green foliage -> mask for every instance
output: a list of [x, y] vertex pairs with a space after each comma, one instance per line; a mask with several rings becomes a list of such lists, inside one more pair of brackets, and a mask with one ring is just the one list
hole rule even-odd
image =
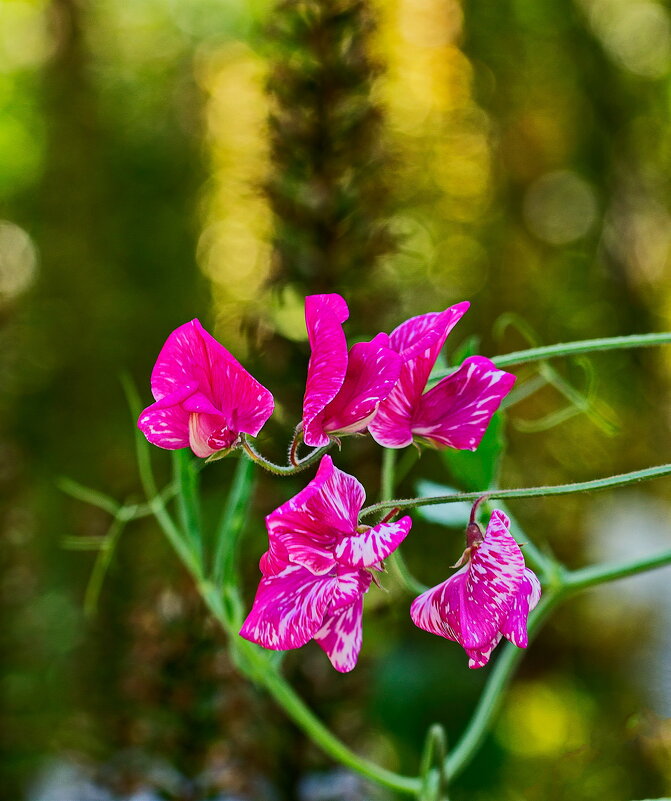
[[448, 449], [441, 451], [441, 458], [448, 470], [452, 480], [466, 491], [475, 491], [479, 489], [489, 489], [496, 486], [503, 452], [505, 444], [504, 423], [505, 419], [503, 412], [499, 411], [494, 416], [486, 431], [481, 443], [476, 451], [463, 451]]

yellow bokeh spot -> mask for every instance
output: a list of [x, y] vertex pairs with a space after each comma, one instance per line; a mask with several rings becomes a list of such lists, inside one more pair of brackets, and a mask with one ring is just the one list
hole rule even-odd
[[504, 748], [522, 757], [541, 757], [554, 756], [578, 749], [587, 744], [589, 735], [589, 722], [592, 712], [591, 703], [587, 697], [569, 685], [528, 682], [514, 688], [511, 692], [503, 714], [496, 731], [497, 738]]

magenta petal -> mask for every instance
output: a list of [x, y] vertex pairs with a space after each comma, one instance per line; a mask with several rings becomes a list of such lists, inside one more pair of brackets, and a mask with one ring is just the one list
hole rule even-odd
[[393, 391], [385, 402], [381, 403], [375, 416], [368, 426], [369, 433], [378, 444], [387, 448], [403, 448], [411, 444], [413, 440], [411, 425], [413, 413], [413, 407], [408, 398]]
[[418, 398], [424, 390], [432, 369], [448, 335], [470, 306], [469, 302], [462, 302], [440, 312], [426, 314], [409, 319], [397, 327], [390, 335], [391, 347], [403, 356], [404, 362], [397, 390], [408, 397]]
[[461, 642], [461, 611], [465, 603], [465, 585], [468, 575], [468, 566], [464, 566], [444, 582], [426, 591], [416, 598], [411, 605], [410, 613], [413, 621], [418, 627], [426, 631], [456, 642]]
[[144, 409], [138, 421], [138, 426], [149, 442], [162, 448], [171, 449], [177, 449], [189, 446], [189, 414], [182, 409], [180, 405], [166, 406], [159, 401]]
[[504, 635], [519, 647], [527, 647], [526, 623], [529, 610], [539, 602], [541, 589], [538, 580], [531, 570], [525, 567], [520, 547], [509, 533], [509, 520], [501, 511], [494, 511], [482, 542], [473, 548], [470, 561], [449, 579], [419, 596], [411, 606], [411, 618], [420, 628], [458, 642], [464, 647], [469, 658], [469, 667], [478, 669], [487, 663], [493, 649]]
[[169, 395], [187, 384], [193, 384], [202, 391], [210, 391], [209, 364], [205, 343], [203, 336], [204, 330], [198, 320], [194, 319], [174, 330], [168, 337], [158, 356], [151, 375], [152, 392], [157, 400]]
[[[194, 319], [171, 332], [160, 352], [152, 372], [151, 384], [154, 397], [164, 406], [178, 395], [184, 402], [184, 411], [199, 416], [183, 419], [174, 439], [183, 442], [185, 424], [190, 430], [186, 439], [198, 456], [205, 456], [231, 445], [236, 439], [238, 433], [243, 432], [256, 436], [272, 412], [273, 400], [271, 393], [251, 376], [224, 347], [205, 331], [198, 320]], [[174, 418], [175, 414], [162, 416], [162, 430]], [[162, 447], [184, 447], [166, 444]], [[169, 438], [161, 436], [164, 441], [169, 442]]]
[[392, 348], [401, 354], [406, 353], [412, 354], [414, 348], [429, 335], [438, 337], [434, 345], [433, 356], [435, 360], [447, 337], [452, 329], [468, 309], [470, 304], [467, 300], [440, 312], [429, 313], [411, 318], [401, 324], [391, 333], [390, 338]]
[[374, 416], [381, 401], [387, 397], [397, 382], [401, 368], [402, 360], [399, 354], [389, 348], [389, 337], [384, 334], [379, 334], [371, 341], [354, 345], [349, 351], [347, 370], [342, 388], [324, 411], [321, 424], [324, 432], [335, 434], [347, 434], [362, 431]]
[[501, 634], [497, 634], [489, 644], [478, 649], [465, 649], [467, 655], [469, 659], [468, 668], [475, 669], [485, 666], [489, 661], [492, 652], [501, 639]]
[[472, 450], [477, 448], [492, 417], [515, 382], [515, 376], [499, 369], [487, 358], [479, 356], [467, 358], [457, 371], [443, 379], [420, 399], [411, 427], [414, 434], [431, 441], [438, 446]]
[[353, 569], [347, 566], [339, 566], [337, 569], [337, 584], [335, 588], [327, 611], [331, 613], [348, 606], [355, 602], [358, 598], [367, 592], [372, 581], [372, 576], [369, 571], [361, 569]]
[[322, 626], [323, 619], [338, 582], [338, 578], [315, 576], [301, 566], [290, 566], [277, 575], [263, 578], [260, 582], [252, 608], [241, 629], [240, 635], [267, 648], [278, 650], [297, 648], [308, 642]]
[[338, 540], [344, 535], [349, 535], [356, 530], [359, 512], [365, 499], [363, 487], [355, 478], [335, 468], [330, 456], [324, 456], [314, 479], [298, 494], [266, 517], [266, 521], [272, 552], [274, 543], [280, 543], [291, 563], [301, 564], [316, 574], [326, 574], [336, 565], [333, 550]]
[[335, 551], [335, 556], [340, 563], [360, 568], [373, 566], [385, 559], [398, 547], [408, 534], [412, 524], [411, 518], [407, 516], [395, 522], [381, 523], [363, 532], [344, 537], [337, 545]]
[[363, 600], [360, 595], [353, 604], [335, 613], [328, 615], [322, 627], [314, 636], [315, 640], [325, 652], [334, 668], [340, 672], [349, 672], [355, 667], [362, 644], [362, 620]]
[[347, 305], [342, 297], [336, 294], [306, 296], [305, 305], [305, 316], [311, 352], [306, 383], [306, 390], [303, 403], [303, 434], [305, 443], [310, 446], [322, 446], [328, 444], [330, 438], [324, 433], [321, 422], [321, 415], [326, 406], [333, 400], [341, 388], [345, 379], [348, 361], [347, 346], [342, 326], [349, 316]]
[[413, 437], [413, 422], [431, 371], [449, 333], [470, 306], [469, 302], [464, 302], [437, 313], [432, 313], [412, 318], [396, 328], [390, 336], [390, 343], [393, 349], [400, 353], [403, 361], [398, 381], [386, 399], [380, 404], [377, 414], [369, 426], [370, 433], [378, 444], [391, 448], [401, 448], [411, 444]]
[[468, 565], [468, 576], [465, 587], [466, 604], [462, 611], [462, 645], [466, 648], [476, 649], [487, 645], [494, 639], [502, 624], [509, 616], [513, 601], [524, 575], [525, 565], [519, 546], [509, 532], [509, 520], [502, 512], [494, 510], [483, 541], [474, 552]]
[[525, 567], [524, 576], [517, 591], [514, 596], [511, 611], [509, 616], [500, 627], [501, 634], [518, 647], [526, 648], [528, 644], [527, 621], [529, 612], [536, 607], [541, 596], [541, 585], [535, 574], [529, 569]]

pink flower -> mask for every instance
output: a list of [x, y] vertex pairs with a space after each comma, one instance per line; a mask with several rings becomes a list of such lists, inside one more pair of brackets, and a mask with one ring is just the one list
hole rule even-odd
[[463, 302], [437, 313], [430, 313], [409, 319], [396, 328], [390, 336], [390, 345], [404, 359], [399, 380], [389, 395], [381, 402], [376, 415], [368, 427], [372, 436], [380, 445], [390, 448], [404, 448], [416, 438], [439, 447], [474, 450], [478, 447], [491, 418], [514, 383], [516, 377], [499, 369], [489, 359], [479, 356], [468, 357], [457, 370], [444, 378], [428, 391], [424, 391], [432, 369], [449, 333], [470, 306], [469, 302]]
[[207, 457], [219, 450], [232, 448], [238, 443], [241, 432], [256, 436], [273, 411], [273, 398], [270, 392], [252, 377], [226, 349], [205, 331], [198, 320], [194, 319], [173, 331], [169, 336], [159, 354], [151, 375], [151, 388], [156, 402], [147, 407], [139, 417], [138, 426], [151, 443], [167, 449], [177, 449], [189, 446], [198, 457]]
[[267, 648], [279, 650], [299, 648], [313, 638], [320, 645], [337, 671], [348, 672], [355, 666], [361, 645], [363, 595], [368, 591], [372, 578], [371, 570], [380, 570], [382, 560], [388, 557], [405, 538], [411, 527], [411, 519], [407, 516], [396, 522], [385, 522], [373, 527], [358, 526], [358, 516], [365, 499], [364, 488], [354, 477], [335, 468], [330, 456], [324, 456], [314, 479], [301, 492], [266, 517], [270, 548], [261, 558], [260, 566], [263, 575], [252, 608], [240, 631], [240, 635]]
[[311, 350], [303, 407], [303, 434], [305, 443], [310, 446], [322, 446], [329, 443], [331, 434], [335, 436], [363, 431], [374, 416], [381, 401], [385, 399], [396, 383], [400, 373], [402, 360], [396, 352], [390, 348], [389, 337], [385, 334], [379, 334], [372, 341], [355, 344], [348, 352], [342, 325], [349, 317], [348, 305], [339, 294], [325, 294], [305, 297], [305, 318]]
[[501, 511], [494, 511], [484, 537], [477, 526], [469, 526], [466, 555], [470, 557], [468, 563], [444, 582], [423, 593], [412, 603], [410, 612], [413, 622], [422, 629], [457, 642], [467, 651], [470, 669], [481, 667], [488, 663], [491, 652], [503, 636], [519, 647], [525, 648], [528, 644], [527, 621], [529, 611], [537, 605], [541, 595], [540, 583], [534, 573], [527, 568], [519, 546], [509, 532], [509, 520]]

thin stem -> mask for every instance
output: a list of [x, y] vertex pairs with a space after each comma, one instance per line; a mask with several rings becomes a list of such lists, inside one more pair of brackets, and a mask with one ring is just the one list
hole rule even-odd
[[[508, 643], [494, 665], [474, 713], [465, 731], [445, 762], [445, 770], [450, 781], [460, 774], [467, 765], [484, 740], [492, 721], [498, 713], [503, 701], [503, 694], [511, 680], [514, 672], [525, 652], [511, 643]], [[539, 604], [529, 617], [528, 630], [530, 640], [562, 596], [561, 590], [551, 590], [545, 593]]]
[[[401, 585], [411, 594], [416, 595], [423, 593], [428, 588], [420, 582], [416, 580], [407, 567], [400, 548], [396, 549], [385, 561], [390, 567]], [[381, 479], [381, 490], [380, 495], [383, 500], [393, 495], [395, 479], [396, 451], [392, 449], [384, 448], [382, 454]]]
[[607, 582], [620, 579], [653, 569], [671, 565], [671, 550], [656, 555], [635, 560], [625, 563], [616, 564], [596, 565], [568, 572], [564, 579], [564, 584], [569, 591], [575, 592]]
[[494, 357], [492, 361], [499, 367], [508, 367], [514, 365], [560, 357], [600, 351], [656, 346], [657, 345], [671, 344], [671, 332], [662, 332], [647, 334], [591, 339], [534, 348], [510, 353]]
[[[257, 646], [241, 638], [237, 632], [237, 622], [229, 616], [221, 595], [213, 583], [204, 579], [197, 564], [185, 558], [184, 552], [176, 547], [177, 554], [191, 573], [197, 585], [199, 592], [212, 613], [222, 627], [232, 637], [232, 645], [241, 658], [238, 663], [242, 670], [251, 678], [265, 687], [290, 718], [329, 756], [379, 784], [410, 795], [418, 795], [420, 783], [418, 778], [404, 776], [385, 769], [357, 755], [336, 737], [311, 711], [277, 671], [276, 667]], [[163, 515], [158, 521], [175, 548], [175, 540], [166, 524], [166, 520]]]
[[276, 475], [284, 476], [293, 475], [308, 468], [324, 454], [329, 450], [333, 443], [331, 442], [327, 445], [320, 448], [315, 448], [305, 457], [297, 460], [295, 464], [285, 465], [279, 465], [270, 461], [261, 455], [250, 443], [245, 434], [241, 434], [241, 446], [248, 457], [253, 461], [264, 469]]
[[596, 491], [630, 484], [640, 481], [671, 475], [671, 464], [665, 464], [632, 472], [582, 482], [515, 489], [489, 490], [430, 497], [386, 500], [361, 509], [360, 517], [381, 513], [387, 509], [397, 507], [401, 510], [422, 506], [463, 501], [473, 501], [485, 493], [489, 500], [500, 498], [515, 498], [538, 497]]
[[94, 564], [85, 593], [84, 604], [84, 612], [87, 617], [91, 617], [95, 614], [101, 589], [108, 570], [117, 544], [125, 526], [125, 521], [116, 515], [107, 533], [104, 538]]
[[296, 427], [290, 446], [289, 455], [289, 463], [295, 467], [299, 465], [300, 461], [298, 454], [298, 449], [303, 439], [303, 427], [301, 422]]
[[[175, 550], [193, 575], [202, 576], [200, 564], [184, 536], [175, 523], [165, 507], [165, 501], [158, 491], [152, 467], [149, 446], [142, 433], [136, 428], [135, 433], [135, 444], [139, 475], [147, 500], [147, 504]], [[126, 375], [122, 381], [130, 409], [135, 420], [138, 416], [141, 406], [136, 389], [131, 380]]]

